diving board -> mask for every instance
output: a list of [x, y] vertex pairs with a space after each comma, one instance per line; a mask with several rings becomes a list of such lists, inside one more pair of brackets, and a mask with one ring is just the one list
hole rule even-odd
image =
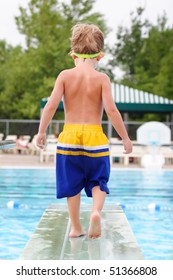
[[[86, 236], [77, 238], [69, 238], [68, 236], [70, 228], [70, 221], [69, 219], [66, 205], [58, 204], [52, 204], [44, 212], [36, 229], [21, 254], [19, 259], [28, 260], [139, 260], [144, 259], [143, 255], [129, 224], [125, 214], [120, 206], [116, 206], [106, 205], [102, 212], [102, 238], [91, 239]], [[81, 205], [81, 217], [83, 228], [87, 231], [89, 221], [91, 205]]]

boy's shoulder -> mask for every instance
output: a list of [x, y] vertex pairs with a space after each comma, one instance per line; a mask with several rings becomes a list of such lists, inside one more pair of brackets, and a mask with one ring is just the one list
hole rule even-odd
[[[73, 68], [66, 69], [61, 71], [58, 76], [62, 78], [62, 79], [67, 78], [67, 77], [72, 75], [72, 76], [76, 74], [76, 69], [75, 67]], [[110, 78], [109, 77], [106, 73], [95, 70], [96, 77], [102, 81], [105, 82], [110, 82]]]
[[99, 73], [100, 77], [99, 75], [100, 79], [101, 77], [102, 83], [110, 83], [110, 79], [108, 75], [106, 73], [100, 72]]
[[65, 69], [60, 72], [60, 73], [58, 74], [62, 76], [67, 75], [72, 72], [74, 68], [68, 68], [70, 69]]
[[58, 74], [57, 79], [62, 81], [66, 80], [69, 76], [72, 70], [73, 69], [66, 69], [64, 70], [63, 70]]
[[111, 79], [109, 77], [106, 73], [102, 72], [97, 72], [101, 75], [99, 76], [103, 76], [101, 77], [105, 79]]

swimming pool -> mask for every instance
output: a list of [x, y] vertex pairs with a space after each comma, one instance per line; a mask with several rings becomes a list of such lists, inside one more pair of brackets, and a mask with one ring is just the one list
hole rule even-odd
[[[145, 259], [152, 260], [168, 260], [173, 259], [173, 171], [166, 171], [160, 170], [156, 171], [142, 170], [124, 170], [119, 169], [112, 170], [109, 185], [111, 194], [107, 196], [106, 203], [121, 204], [144, 255]], [[66, 202], [65, 198], [61, 200], [56, 200], [55, 195], [55, 173], [54, 169], [5, 169], [0, 169], [0, 255], [0, 259], [17, 259], [38, 223], [46, 207], [51, 203]], [[91, 199], [82, 196], [82, 203], [91, 203]]]

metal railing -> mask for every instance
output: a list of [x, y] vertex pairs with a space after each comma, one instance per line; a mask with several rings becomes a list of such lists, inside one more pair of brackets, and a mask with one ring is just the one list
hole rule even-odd
[[[5, 119], [1, 119], [0, 122], [0, 135], [1, 133], [4, 135], [4, 139], [7, 135], [14, 135], [14, 134], [18, 136], [23, 135], [31, 135], [31, 139], [36, 133], [37, 135], [40, 120], [17, 120]], [[136, 140], [136, 133], [137, 129], [145, 122], [125, 121], [125, 125], [127, 129], [129, 135], [132, 140]], [[54, 134], [58, 135], [62, 130], [64, 124], [64, 120], [52, 120], [48, 128], [47, 133], [50, 134]], [[108, 138], [109, 139], [112, 137], [116, 137], [118, 136], [116, 132], [109, 121], [102, 121], [102, 126], [104, 131]], [[165, 122], [165, 123], [171, 130], [172, 137], [171, 138], [173, 141], [173, 122]]]

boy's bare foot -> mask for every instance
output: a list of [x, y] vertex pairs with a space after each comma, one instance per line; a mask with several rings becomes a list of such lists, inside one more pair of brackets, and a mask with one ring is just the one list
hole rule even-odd
[[75, 238], [83, 236], [87, 235], [86, 234], [83, 230], [71, 229], [70, 233], [69, 234], [70, 239], [71, 238]]
[[91, 213], [90, 222], [88, 233], [88, 237], [91, 238], [97, 238], [101, 236], [101, 217], [99, 212], [97, 211], [95, 211]]

